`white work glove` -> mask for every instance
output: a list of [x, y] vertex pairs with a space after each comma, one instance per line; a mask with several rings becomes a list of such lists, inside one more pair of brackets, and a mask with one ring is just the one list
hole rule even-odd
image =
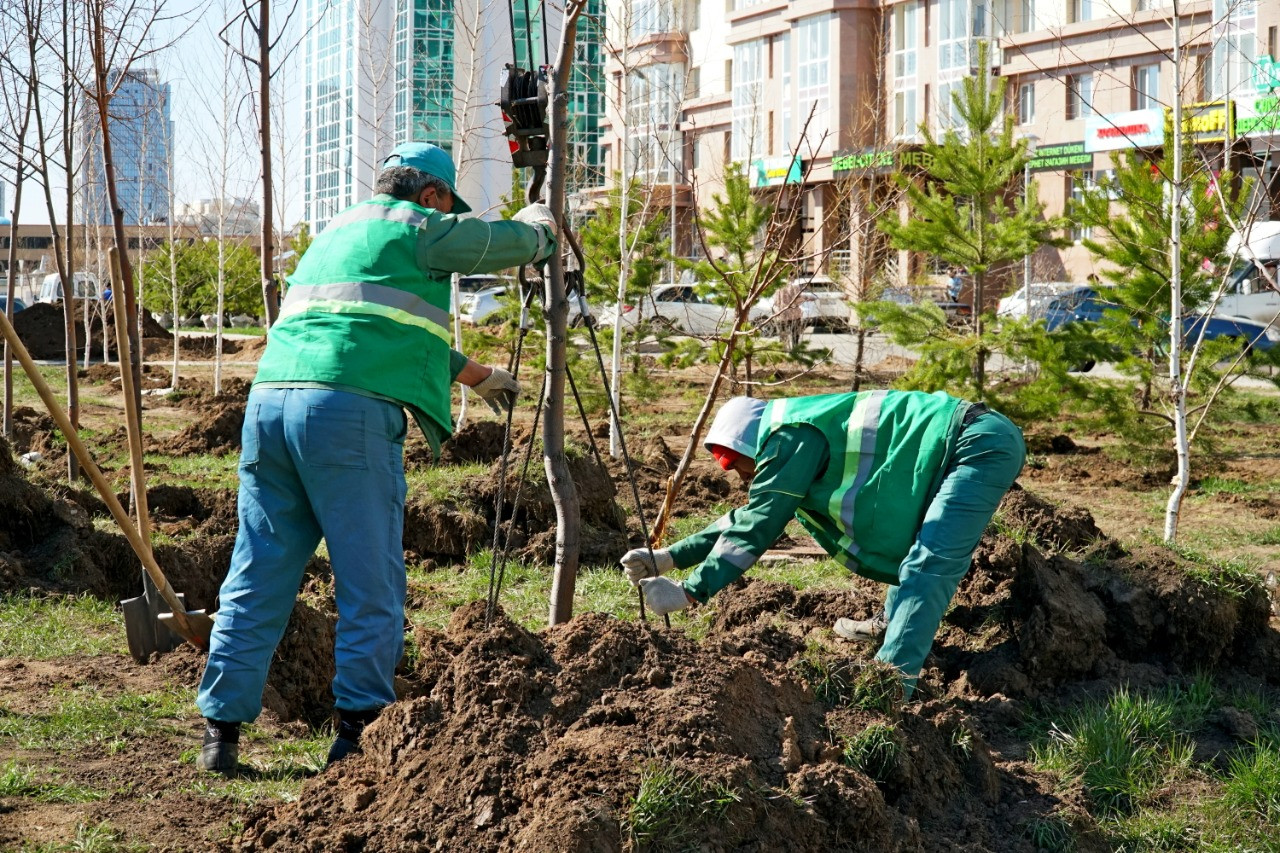
[[641, 578], [639, 584], [649, 608], [657, 615], [665, 615], [683, 610], [690, 606], [690, 602], [682, 584], [665, 577]]
[[539, 262], [551, 256], [554, 252], [559, 239], [558, 225], [549, 206], [539, 203], [535, 203], [526, 206], [514, 215], [513, 220], [535, 227], [539, 234], [539, 243], [534, 262]]
[[638, 548], [627, 552], [620, 560], [624, 572], [630, 582], [634, 585], [638, 585], [641, 579], [660, 576], [665, 574], [674, 568], [674, 561], [667, 549], [658, 549]]
[[510, 411], [514, 404], [521, 389], [517, 380], [508, 372], [500, 368], [493, 367], [488, 377], [471, 387], [489, 406], [495, 414], [500, 415], [505, 411]]

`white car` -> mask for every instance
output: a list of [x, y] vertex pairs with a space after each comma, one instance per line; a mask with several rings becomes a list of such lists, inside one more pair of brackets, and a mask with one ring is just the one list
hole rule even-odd
[[[1042, 319], [1045, 317], [1050, 302], [1080, 286], [1078, 283], [1059, 281], [1052, 282], [1034, 282], [1030, 283], [1031, 293], [1031, 317]], [[997, 317], [1027, 317], [1027, 288], [1025, 284], [1011, 294], [1000, 299], [997, 306]]]
[[[459, 318], [462, 322], [473, 325], [483, 324], [497, 321], [500, 309], [510, 305], [518, 312], [519, 301], [516, 288], [505, 283], [495, 286], [486, 287], [475, 292], [462, 294]], [[581, 325], [581, 307], [578, 299], [574, 297], [568, 301], [568, 319], [571, 326]]]
[[656, 286], [649, 295], [634, 304], [623, 304], [620, 313], [616, 305], [602, 309], [597, 324], [609, 328], [620, 314], [622, 326], [634, 329], [643, 321], [662, 324], [689, 335], [711, 335], [727, 331], [733, 322], [733, 308], [717, 304], [698, 293], [695, 287], [689, 284], [666, 284]]
[[[790, 283], [803, 286], [799, 307], [806, 327], [835, 331], [846, 331], [850, 324], [850, 300], [840, 285], [828, 277], [819, 275], [793, 279]], [[767, 323], [774, 313], [775, 296], [767, 296], [758, 301], [752, 313], [753, 322]]]

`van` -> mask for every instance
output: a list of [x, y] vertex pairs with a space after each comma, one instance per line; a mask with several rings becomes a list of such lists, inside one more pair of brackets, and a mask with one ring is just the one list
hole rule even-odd
[[1255, 222], [1246, 231], [1233, 233], [1228, 240], [1226, 250], [1236, 265], [1232, 270], [1227, 289], [1216, 310], [1217, 314], [1244, 316], [1263, 324], [1278, 325], [1277, 318], [1280, 313], [1280, 293], [1273, 289], [1263, 272], [1264, 267], [1273, 281], [1280, 283], [1280, 222]]
[[[96, 277], [93, 273], [85, 272], [75, 272], [72, 277], [73, 287], [73, 300], [89, 299], [97, 300], [101, 297]], [[39, 303], [61, 303], [63, 294], [60, 274], [54, 273], [44, 278], [39, 292], [35, 301]]]

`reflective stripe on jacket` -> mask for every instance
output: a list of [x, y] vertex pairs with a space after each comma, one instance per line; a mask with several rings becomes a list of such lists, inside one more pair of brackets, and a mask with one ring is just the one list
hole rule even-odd
[[820, 430], [829, 444], [830, 460], [823, 474], [813, 482], [797, 510], [798, 519], [826, 551], [853, 571], [881, 582], [897, 583], [899, 566], [915, 540], [929, 503], [940, 484], [953, 450], [966, 403], [943, 393], [876, 391], [781, 399], [770, 402], [764, 410], [757, 438], [758, 452], [777, 428], [789, 424], [809, 424]]
[[382, 194], [338, 213], [308, 248], [292, 277], [278, 320], [271, 328], [255, 382], [317, 384], [356, 389], [399, 402], [408, 407], [428, 435], [448, 436], [452, 428], [450, 412], [450, 272], [491, 272], [531, 261], [538, 247], [538, 231], [522, 223], [460, 219]]

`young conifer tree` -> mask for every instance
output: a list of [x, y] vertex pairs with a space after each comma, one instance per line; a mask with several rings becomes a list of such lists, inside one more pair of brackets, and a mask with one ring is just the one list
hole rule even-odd
[[986, 397], [985, 362], [991, 351], [984, 339], [988, 278], [994, 267], [1021, 260], [1044, 243], [1051, 243], [1062, 221], [1045, 218], [1034, 182], [1023, 192], [1023, 169], [1029, 159], [1025, 141], [1013, 137], [1014, 117], [1005, 111], [1006, 81], [983, 72], [989, 66], [988, 45], [980, 41], [977, 59], [979, 73], [963, 80], [962, 90], [951, 95], [962, 124], [944, 131], [939, 139], [923, 125], [925, 171], [917, 176], [900, 173], [896, 177], [906, 196], [910, 215], [902, 222], [895, 210], [880, 220], [880, 226], [890, 237], [895, 248], [924, 253], [952, 266], [968, 270], [973, 280], [973, 326], [971, 334], [955, 337], [952, 345], [971, 354], [974, 399]]

